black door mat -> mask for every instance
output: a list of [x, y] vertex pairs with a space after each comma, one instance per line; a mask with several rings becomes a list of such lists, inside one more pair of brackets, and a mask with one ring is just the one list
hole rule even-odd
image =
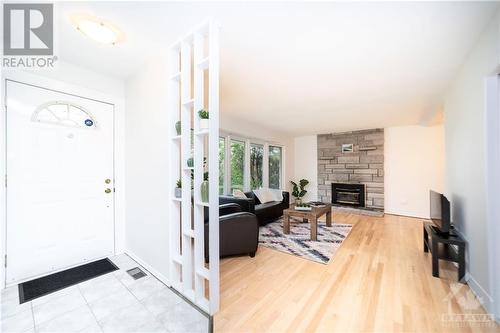
[[106, 258], [63, 271], [22, 283], [18, 285], [20, 304], [54, 292], [79, 283], [119, 269], [110, 260]]

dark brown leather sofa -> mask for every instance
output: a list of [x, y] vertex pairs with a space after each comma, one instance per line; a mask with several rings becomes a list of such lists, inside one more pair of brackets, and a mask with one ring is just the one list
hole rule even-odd
[[219, 204], [235, 203], [241, 206], [242, 210], [248, 212], [256, 214], [260, 226], [265, 225], [279, 218], [283, 215], [283, 210], [289, 208], [290, 197], [289, 192], [283, 191], [283, 201], [275, 201], [262, 204], [253, 192], [246, 192], [245, 194], [248, 198], [237, 198], [233, 196], [219, 196]]

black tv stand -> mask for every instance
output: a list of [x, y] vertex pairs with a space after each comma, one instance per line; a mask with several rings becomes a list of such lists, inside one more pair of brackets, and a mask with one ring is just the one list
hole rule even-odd
[[436, 227], [430, 223], [423, 223], [423, 240], [424, 252], [432, 252], [432, 273], [434, 277], [439, 277], [439, 259], [449, 261], [456, 262], [458, 265], [458, 281], [462, 281], [465, 275], [465, 240], [451, 227], [448, 233], [440, 233]]

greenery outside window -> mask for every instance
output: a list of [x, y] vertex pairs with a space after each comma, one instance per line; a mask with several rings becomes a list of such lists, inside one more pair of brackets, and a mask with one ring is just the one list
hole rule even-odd
[[234, 137], [231, 135], [227, 134], [219, 137], [219, 194], [224, 195], [231, 195], [236, 188], [245, 192], [264, 187], [276, 189], [281, 189], [283, 185], [283, 160], [285, 152], [284, 147], [242, 137]]
[[231, 154], [230, 161], [231, 181], [231, 185], [230, 190], [231, 194], [235, 189], [237, 189], [244, 191], [244, 183], [245, 161], [245, 142], [235, 140], [231, 140]]
[[224, 186], [225, 166], [225, 138], [220, 136], [219, 141], [219, 193], [220, 195], [224, 194]]
[[280, 189], [282, 181], [281, 179], [282, 161], [282, 147], [274, 146], [269, 146], [269, 188], [276, 189]]
[[262, 187], [263, 183], [263, 164], [264, 146], [259, 144], [251, 144], [250, 147], [250, 189], [257, 189]]

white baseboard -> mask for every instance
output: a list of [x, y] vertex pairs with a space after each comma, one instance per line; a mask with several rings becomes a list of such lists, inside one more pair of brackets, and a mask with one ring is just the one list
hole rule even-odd
[[124, 253], [131, 257], [134, 260], [148, 271], [155, 277], [170, 288], [172, 285], [169, 279], [159, 272], [146, 262], [132, 252], [126, 249]]
[[385, 214], [386, 214], [398, 216], [414, 218], [421, 219], [429, 220], [429, 216], [427, 216], [416, 214], [398, 211], [393, 211], [389, 209], [384, 210]]
[[[468, 270], [468, 263], [466, 263], [467, 270], [465, 276], [465, 280], [469, 286], [471, 290], [481, 303], [487, 313], [494, 314], [494, 307], [493, 300], [492, 296], [488, 293], [484, 289], [471, 274]], [[468, 244], [467, 238], [457, 227], [453, 230], [458, 233], [466, 242]]]
[[484, 289], [474, 278], [469, 272], [467, 272], [465, 278], [465, 279], [471, 290], [473, 292], [480, 302], [485, 309], [487, 313], [493, 314], [494, 312], [493, 303], [493, 299]]
[[[490, 314], [494, 314], [494, 302], [492, 297], [477, 281], [471, 274], [468, 270], [468, 266], [466, 262], [467, 269], [464, 280], [468, 285], [473, 293], [480, 302], [486, 312]], [[467, 239], [463, 233], [459, 229], [455, 228], [454, 231], [456, 232], [468, 243]], [[458, 264], [454, 263], [457, 268], [458, 268]], [[496, 319], [498, 323], [498, 318], [496, 318]]]

